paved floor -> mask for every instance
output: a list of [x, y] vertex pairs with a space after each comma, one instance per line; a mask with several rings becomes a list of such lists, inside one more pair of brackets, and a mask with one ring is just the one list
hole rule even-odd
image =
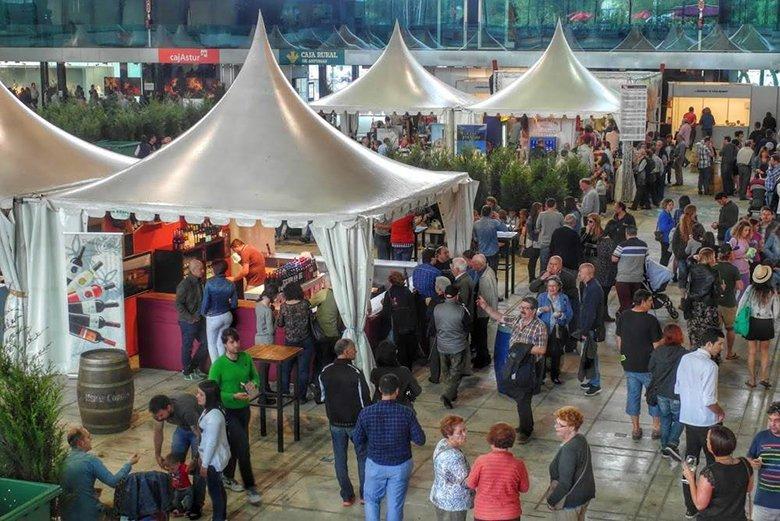
[[[680, 520], [684, 511], [679, 483], [679, 471], [660, 458], [655, 444], [648, 436], [637, 442], [630, 440], [630, 422], [624, 412], [626, 391], [610, 325], [607, 341], [600, 349], [604, 391], [596, 397], [584, 397], [576, 380], [577, 355], [565, 355], [563, 385], [554, 389], [548, 388], [534, 398], [535, 438], [530, 444], [513, 449], [515, 454], [524, 459], [531, 475], [531, 490], [522, 497], [524, 519], [550, 519], [550, 514], [540, 500], [548, 482], [548, 466], [558, 447], [553, 428], [553, 411], [564, 405], [576, 405], [587, 417], [582, 430], [591, 444], [598, 494], [589, 511], [589, 520]], [[296, 520], [362, 519], [362, 507], [342, 508], [332, 464], [333, 459], [324, 408], [310, 403], [302, 408], [302, 439], [299, 443], [288, 442], [285, 454], [276, 453], [274, 421], [267, 438], [260, 438], [256, 415], [252, 415], [252, 460], [264, 503], [258, 508], [247, 504], [244, 494], [229, 493], [229, 519], [240, 520], [259, 519]], [[147, 470], [155, 468], [152, 444], [153, 420], [147, 411], [148, 400], [155, 394], [194, 390], [195, 386], [175, 373], [157, 370], [142, 370], [136, 374], [136, 413], [132, 428], [122, 434], [94, 437], [95, 452], [115, 471], [133, 451], [142, 455], [136, 470]], [[745, 388], [745, 343], [741, 339], [736, 342], [740, 360], [723, 362], [720, 373], [720, 399], [726, 411], [726, 425], [738, 433], [738, 453], [745, 453], [753, 434], [764, 427], [766, 405], [780, 397], [779, 392]], [[502, 420], [514, 425], [517, 420], [514, 402], [496, 394], [494, 375], [485, 369], [464, 380], [454, 413], [467, 418], [468, 438], [465, 452], [470, 461], [489, 449], [484, 437], [491, 424]], [[416, 372], [424, 390], [415, 407], [428, 439], [426, 446], [413, 449], [414, 469], [406, 505], [406, 520], [433, 520], [434, 512], [428, 498], [432, 477], [432, 450], [439, 438], [437, 424], [446, 411], [438, 400], [441, 390], [427, 381], [427, 369]], [[689, 186], [671, 193], [674, 198], [687, 192], [699, 207], [700, 222], [708, 223], [716, 218], [718, 209], [714, 201], [696, 196]], [[637, 212], [641, 236], [659, 252], [652, 240], [657, 210]], [[67, 382], [65, 421], [80, 422], [75, 400], [75, 381]], [[523, 294], [527, 286], [524, 264], [518, 270], [518, 294]], [[357, 474], [353, 457], [349, 467], [357, 484]], [[663, 324], [670, 319], [662, 310], [657, 316]], [[771, 380], [777, 382], [778, 365], [774, 363]], [[293, 440], [289, 423], [285, 425], [287, 440]], [[649, 419], [644, 408], [642, 422], [649, 427]], [[677, 301], [676, 288], [669, 291]], [[690, 176], [686, 180], [689, 185], [696, 181]]]

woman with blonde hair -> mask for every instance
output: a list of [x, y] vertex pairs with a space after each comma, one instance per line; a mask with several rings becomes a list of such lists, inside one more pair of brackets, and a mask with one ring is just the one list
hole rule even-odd
[[677, 261], [677, 275], [679, 283], [679, 287], [684, 290], [687, 284], [688, 272], [689, 267], [685, 250], [689, 240], [692, 235], [694, 226], [697, 222], [697, 207], [689, 203], [684, 209], [679, 223], [675, 229], [673, 238], [670, 245], [673, 253]]
[[443, 437], [436, 445], [433, 456], [433, 466], [434, 478], [429, 498], [435, 508], [437, 521], [465, 521], [468, 510], [473, 507], [472, 493], [465, 483], [470, 471], [470, 466], [462, 450], [467, 438], [467, 432], [464, 418], [456, 415], [447, 415], [440, 421], [440, 430]]
[[585, 218], [585, 226], [580, 233], [580, 240], [583, 250], [583, 262], [589, 262], [595, 265], [597, 257], [597, 245], [604, 232], [601, 223], [601, 217], [596, 213], [590, 213]]
[[738, 268], [744, 288], [750, 284], [750, 262], [756, 251], [756, 245], [753, 239], [754, 230], [752, 226], [748, 220], [741, 220], [734, 226], [729, 244], [732, 248], [733, 253], [731, 263]]
[[691, 346], [702, 347], [702, 336], [708, 329], [720, 329], [720, 324], [717, 305], [721, 290], [720, 277], [717, 268], [717, 258], [712, 248], [704, 247], [693, 258], [695, 262], [690, 269], [688, 298], [691, 302], [691, 316], [688, 320], [688, 329]]
[[557, 410], [554, 414], [556, 435], [562, 443], [549, 467], [550, 487], [545, 495], [548, 506], [554, 513], [554, 519], [561, 521], [584, 520], [589, 502], [595, 497], [595, 482], [590, 448], [585, 436], [578, 432], [584, 421], [584, 415], [575, 407], [567, 406]]

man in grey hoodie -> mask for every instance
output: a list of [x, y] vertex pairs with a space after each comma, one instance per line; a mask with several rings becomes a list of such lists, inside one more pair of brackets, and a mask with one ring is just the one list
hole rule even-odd
[[442, 402], [448, 410], [453, 408], [452, 402], [456, 400], [459, 383], [466, 369], [469, 355], [469, 333], [471, 329], [471, 315], [464, 305], [459, 302], [459, 287], [450, 284], [445, 291], [445, 301], [435, 307], [431, 327], [436, 333], [436, 343], [440, 356], [441, 374], [446, 380], [445, 389], [441, 397]]

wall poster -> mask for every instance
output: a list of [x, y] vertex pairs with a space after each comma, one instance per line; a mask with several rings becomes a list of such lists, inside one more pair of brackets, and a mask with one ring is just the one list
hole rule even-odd
[[70, 372], [78, 372], [79, 356], [84, 352], [98, 348], [125, 348], [122, 246], [123, 237], [122, 233], [65, 233], [64, 241], [65, 247], [68, 322], [71, 359], [70, 364]]

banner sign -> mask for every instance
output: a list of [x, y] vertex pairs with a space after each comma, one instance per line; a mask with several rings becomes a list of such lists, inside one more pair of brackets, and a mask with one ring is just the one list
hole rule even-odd
[[64, 241], [65, 247], [68, 321], [69, 325], [70, 359], [70, 373], [78, 371], [80, 356], [83, 352], [98, 348], [125, 349], [123, 274], [122, 253], [123, 233], [65, 233]]
[[456, 153], [460, 153], [468, 148], [476, 149], [485, 154], [487, 149], [487, 125], [462, 125], [457, 125], [457, 132]]
[[280, 65], [345, 65], [345, 57], [344, 50], [290, 50], [285, 52], [279, 52], [278, 61]]
[[648, 90], [647, 85], [639, 84], [623, 84], [620, 90], [620, 141], [644, 141], [647, 129], [647, 108]]
[[158, 63], [168, 63], [181, 65], [220, 64], [220, 53], [219, 49], [176, 48], [171, 49], [167, 48], [160, 48], [158, 51]]

